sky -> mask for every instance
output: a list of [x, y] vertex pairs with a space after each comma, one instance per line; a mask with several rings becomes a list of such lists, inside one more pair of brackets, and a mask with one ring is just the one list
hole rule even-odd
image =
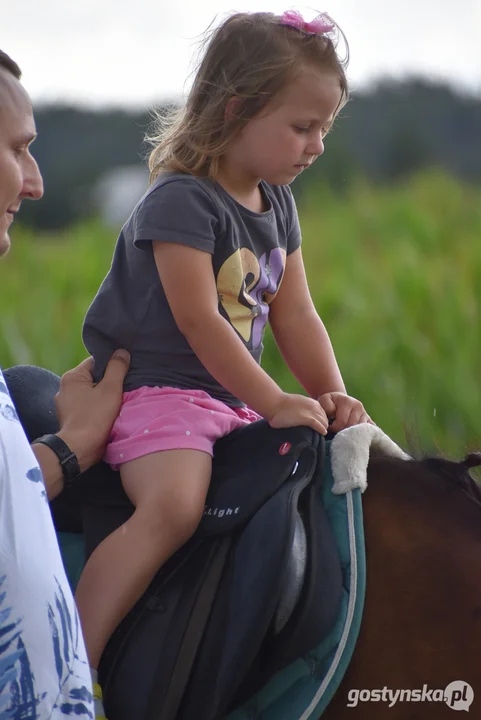
[[[0, 47], [18, 62], [23, 72], [23, 81], [35, 104], [61, 101], [93, 106], [149, 107], [169, 100], [179, 101], [187, 91], [198, 39], [213, 20], [216, 25], [228, 12], [262, 10], [280, 13], [293, 7], [301, 10], [308, 20], [315, 14], [311, 6], [286, 4], [280, 0], [243, 0], [241, 5], [234, 4], [235, 0], [188, 0], [167, 2], [160, 0], [0, 0], [0, 8], [4, 8], [0, 32]], [[446, 80], [455, 88], [481, 95], [481, 0], [403, 0], [325, 0], [326, 5], [315, 9], [328, 12], [342, 28], [348, 40], [351, 58], [348, 75], [354, 90], [371, 85], [380, 77], [420, 76]]]

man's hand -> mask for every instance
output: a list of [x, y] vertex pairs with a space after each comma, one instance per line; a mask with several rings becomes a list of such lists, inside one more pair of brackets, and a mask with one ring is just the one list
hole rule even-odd
[[343, 429], [357, 424], [366, 423], [375, 424], [366, 412], [363, 405], [360, 401], [341, 392], [324, 393], [318, 400], [319, 403], [326, 413], [328, 418], [334, 418], [334, 420], [329, 426], [330, 431], [337, 432]]
[[124, 350], [117, 350], [112, 356], [106, 368], [103, 379], [94, 386], [91, 371], [93, 367], [93, 358], [88, 358], [75, 368], [65, 373], [61, 379], [59, 391], [55, 398], [55, 403], [60, 426], [59, 435], [76, 455], [82, 472], [102, 458], [111, 428], [118, 414], [122, 399], [123, 382], [129, 367], [130, 359], [129, 353]]

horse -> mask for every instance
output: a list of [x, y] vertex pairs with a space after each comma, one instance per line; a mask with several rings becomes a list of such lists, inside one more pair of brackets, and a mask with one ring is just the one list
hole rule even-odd
[[[481, 465], [481, 453], [472, 453], [459, 463], [440, 458], [407, 461], [386, 457], [371, 458], [368, 467], [368, 486], [362, 500], [366, 550], [367, 578], [365, 602], [359, 637], [346, 673], [334, 697], [322, 716], [322, 720], [440, 720], [453, 717], [453, 709], [469, 709], [470, 690], [463, 686], [469, 685], [474, 693], [474, 717], [481, 717], [481, 491], [469, 473], [469, 468]], [[460, 686], [449, 694], [443, 690], [457, 680]], [[413, 690], [419, 690], [417, 702], [408, 699]], [[377, 701], [368, 700], [377, 689]]]
[[[481, 491], [469, 473], [470, 469], [481, 465], [481, 453], [472, 453], [459, 463], [440, 458], [408, 459], [371, 455], [367, 469], [368, 487], [362, 498], [368, 582], [359, 636], [350, 662], [338, 688], [322, 715], [322, 720], [418, 720], [441, 720], [452, 717], [453, 710], [480, 709], [481, 701], [476, 695], [481, 689], [481, 529]], [[42, 383], [31, 383], [29, 392], [25, 392], [25, 371], [21, 371], [17, 390], [13, 392], [15, 375], [6, 373], [19, 415], [31, 440], [44, 432], [55, 432], [53, 397], [58, 387], [57, 376], [42, 376]], [[64, 530], [78, 532], [82, 530], [74, 502], [64, 492], [52, 505], [60, 508]], [[316, 712], [307, 710], [286, 720], [317, 720]], [[81, 493], [89, 483], [95, 493], [99, 477], [94, 473], [90, 482], [80, 483]]]

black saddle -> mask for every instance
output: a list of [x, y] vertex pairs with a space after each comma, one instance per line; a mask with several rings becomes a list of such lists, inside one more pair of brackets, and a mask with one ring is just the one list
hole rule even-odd
[[[219, 440], [215, 447], [212, 478], [203, 519], [194, 537], [163, 566], [140, 601], [117, 628], [103, 655], [100, 672], [109, 720], [215, 720], [253, 695], [273, 674], [318, 645], [330, 630], [337, 617], [342, 591], [342, 578], [337, 549], [321, 502], [324, 439], [308, 428], [273, 429], [260, 420]], [[100, 462], [50, 504], [57, 531], [84, 533], [87, 557], [107, 535], [122, 524], [135, 511], [121, 487], [119, 474]], [[53, 400], [59, 386], [59, 378], [49, 371], [29, 366], [19, 366], [3, 372], [28, 440], [59, 430]]]

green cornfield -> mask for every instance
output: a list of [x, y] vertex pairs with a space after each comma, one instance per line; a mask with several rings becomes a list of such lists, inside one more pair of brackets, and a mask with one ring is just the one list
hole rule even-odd
[[[468, 450], [481, 449], [481, 191], [433, 170], [396, 186], [378, 187], [361, 181], [341, 196], [332, 194], [325, 186], [311, 187], [299, 203], [305, 263], [314, 302], [329, 331], [349, 393], [362, 400], [371, 416], [393, 439], [415, 454], [434, 453], [458, 459]], [[0, 264], [0, 365], [38, 364], [61, 374], [85, 357], [80, 335], [83, 316], [109, 266], [117, 233], [102, 227], [98, 221], [90, 221], [48, 238], [15, 226], [12, 231], [12, 250]], [[299, 390], [268, 335], [262, 366], [287, 390]]]

